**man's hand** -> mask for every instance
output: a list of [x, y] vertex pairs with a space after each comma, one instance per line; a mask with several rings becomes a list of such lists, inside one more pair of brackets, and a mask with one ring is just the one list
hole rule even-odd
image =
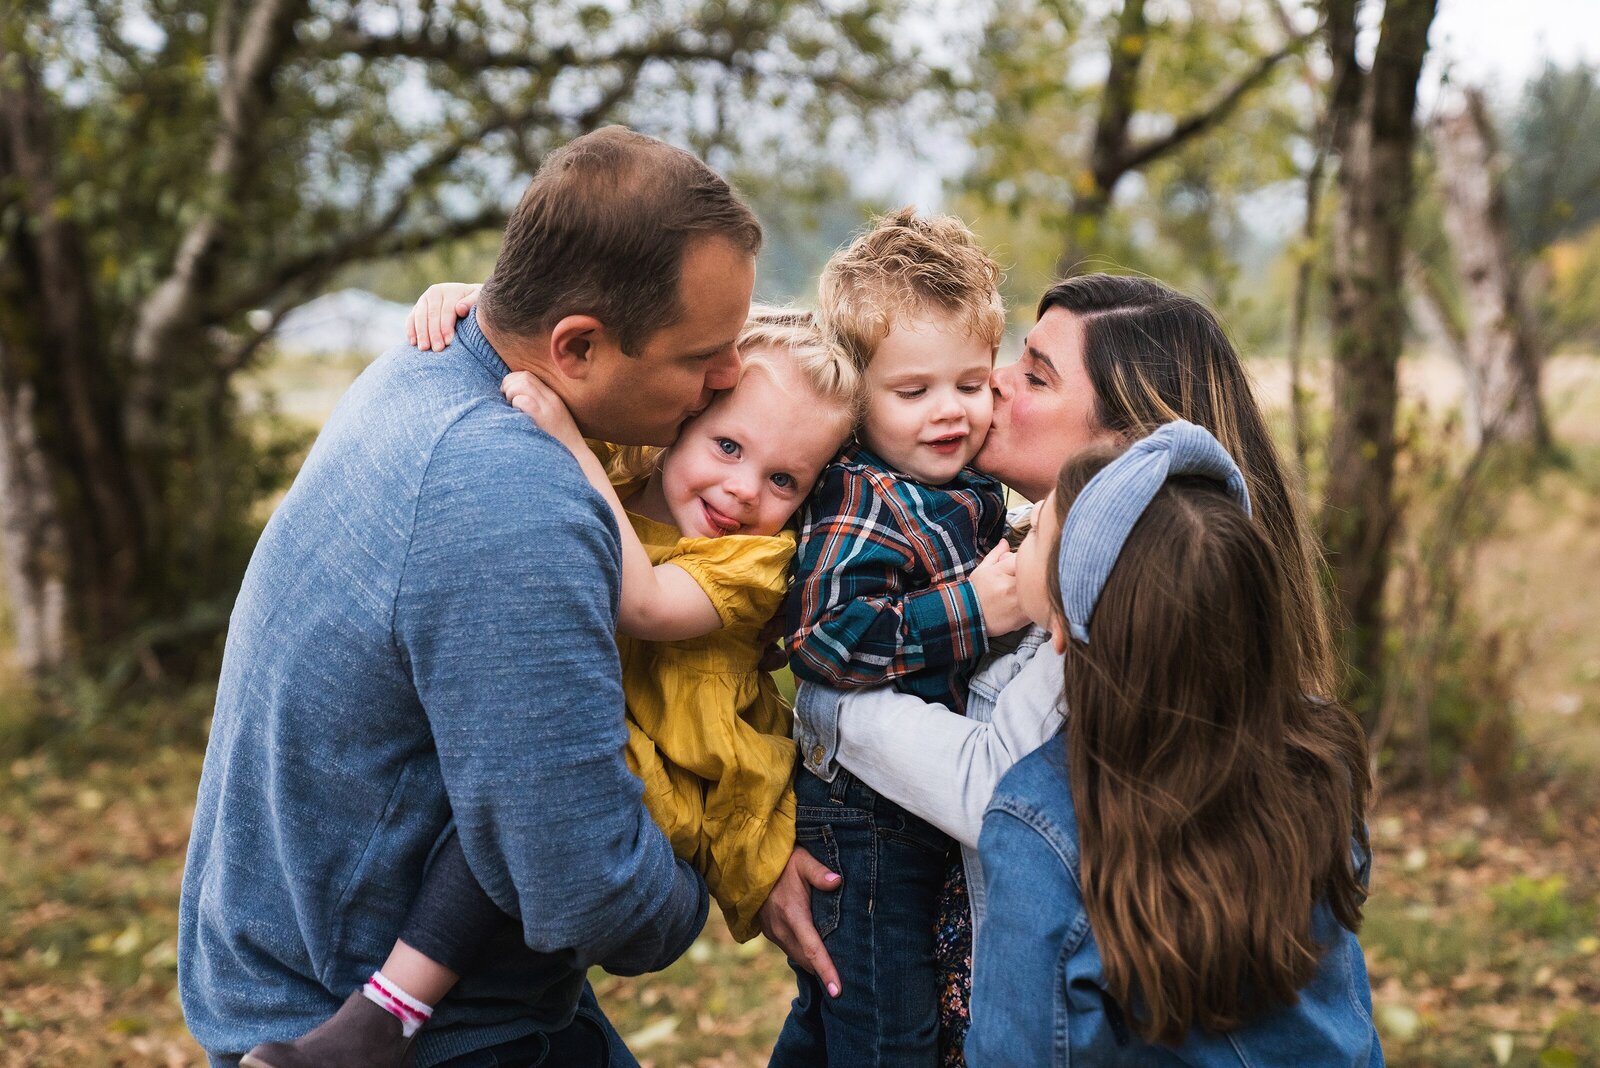
[[785, 951], [789, 958], [818, 978], [833, 998], [839, 996], [841, 988], [837, 971], [814, 925], [810, 900], [811, 890], [838, 891], [842, 878], [829, 870], [802, 847], [796, 846], [776, 884], [758, 913], [758, 921], [765, 936]]

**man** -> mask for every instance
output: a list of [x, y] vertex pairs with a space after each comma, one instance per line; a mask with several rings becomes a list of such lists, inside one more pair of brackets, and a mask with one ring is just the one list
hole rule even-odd
[[583, 980], [591, 963], [625, 974], [664, 968], [695, 939], [707, 912], [705, 885], [651, 822], [621, 754], [625, 733], [613, 628], [621, 570], [615, 521], [565, 449], [499, 398], [499, 381], [512, 370], [530, 370], [560, 395], [586, 435], [620, 443], [663, 444], [739, 372], [735, 341], [748, 311], [760, 227], [726, 184], [692, 155], [615, 126], [578, 138], [547, 159], [517, 207], [479, 307], [441, 354], [398, 348], [373, 364], [342, 399], [256, 548], [232, 617], [182, 892], [179, 984], [189, 1027], [217, 1064], [230, 1064], [259, 1042], [298, 1036], [329, 1015], [382, 961], [418, 888], [431, 850], [453, 821], [475, 876], [496, 903], [521, 924], [527, 952], [512, 945], [463, 980], [415, 1040], [422, 1065], [496, 1047], [499, 1064], [531, 1062], [521, 1051], [577, 1047], [574, 1028], [599, 1036], [594, 1064], [620, 1047]]

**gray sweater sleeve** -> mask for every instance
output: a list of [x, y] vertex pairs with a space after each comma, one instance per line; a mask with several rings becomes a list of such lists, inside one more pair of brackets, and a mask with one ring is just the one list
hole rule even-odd
[[571, 952], [579, 969], [596, 963], [623, 975], [662, 968], [683, 952], [704, 926], [707, 890], [693, 868], [678, 859], [642, 804], [642, 784], [625, 766], [623, 698], [613, 632], [620, 571], [616, 524], [564, 449], [531, 425], [512, 442], [469, 412], [436, 445], [424, 479], [396, 609], [395, 632], [428, 716], [461, 842], [475, 876], [493, 901], [522, 922], [526, 943], [538, 952]]
[[1014, 764], [1059, 732], [1064, 722], [1061, 711], [1062, 657], [1046, 642], [1001, 691], [989, 722], [961, 716], [939, 705], [883, 687], [844, 693], [838, 699], [836, 760], [874, 790], [951, 835], [962, 844], [976, 849], [986, 808], [1001, 778]]

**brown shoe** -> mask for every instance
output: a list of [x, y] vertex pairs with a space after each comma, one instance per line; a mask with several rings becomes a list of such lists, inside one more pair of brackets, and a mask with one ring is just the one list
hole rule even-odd
[[411, 1068], [414, 1062], [413, 1038], [402, 1037], [401, 1021], [357, 991], [350, 996], [333, 1017], [293, 1042], [273, 1042], [257, 1045], [242, 1058], [241, 1068]]

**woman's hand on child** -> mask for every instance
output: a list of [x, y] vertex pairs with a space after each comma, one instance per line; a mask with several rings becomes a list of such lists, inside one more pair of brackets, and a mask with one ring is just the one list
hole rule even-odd
[[1002, 540], [977, 566], [969, 576], [982, 613], [985, 629], [992, 636], [1009, 633], [1021, 627], [1029, 621], [1020, 604], [1016, 572], [1016, 556]]
[[509, 403], [535, 421], [537, 425], [574, 452], [586, 448], [582, 435], [565, 405], [553, 390], [529, 372], [521, 371], [507, 375], [502, 381], [501, 390]]
[[840, 995], [841, 988], [838, 973], [815, 927], [811, 903], [812, 891], [836, 892], [841, 886], [841, 876], [831, 871], [804, 848], [796, 845], [782, 874], [758, 912], [758, 922], [765, 936], [785, 952], [789, 958], [815, 976], [834, 998]]
[[406, 325], [408, 342], [420, 349], [442, 350], [454, 340], [454, 323], [466, 315], [477, 302], [481, 285], [448, 282], [432, 285], [426, 290], [408, 315]]

